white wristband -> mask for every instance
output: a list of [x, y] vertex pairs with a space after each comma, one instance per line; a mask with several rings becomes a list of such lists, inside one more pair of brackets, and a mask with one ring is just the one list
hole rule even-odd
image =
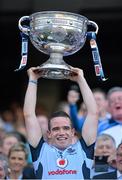
[[29, 80], [29, 83], [32, 83], [37, 85], [37, 80]]

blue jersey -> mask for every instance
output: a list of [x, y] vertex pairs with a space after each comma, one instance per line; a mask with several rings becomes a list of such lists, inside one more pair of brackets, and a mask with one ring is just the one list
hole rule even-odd
[[36, 148], [33, 148], [30, 144], [30, 148], [31, 150], [33, 163], [36, 176], [37, 179], [89, 179], [90, 177], [90, 172], [93, 164], [94, 148], [94, 144], [87, 146], [83, 139], [79, 140], [75, 144], [71, 145], [63, 151], [60, 150], [53, 146], [52, 146], [45, 142], [44, 142], [42, 138], [41, 140]]

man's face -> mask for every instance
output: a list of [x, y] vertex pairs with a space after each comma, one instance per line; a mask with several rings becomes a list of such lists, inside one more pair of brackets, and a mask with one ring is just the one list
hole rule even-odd
[[67, 98], [69, 103], [72, 104], [76, 103], [79, 99], [79, 95], [80, 96], [78, 92], [74, 90], [70, 90], [68, 93]]
[[108, 99], [109, 103], [109, 110], [111, 114], [114, 119], [122, 121], [122, 92], [113, 92], [109, 97]]
[[58, 149], [62, 149], [63, 150], [69, 146], [71, 143], [72, 145], [72, 139], [74, 136], [74, 129], [72, 129], [70, 119], [66, 117], [54, 117], [56, 118], [52, 118], [50, 124], [49, 138], [51, 139], [51, 144], [58, 148]]
[[98, 107], [98, 109], [100, 112], [103, 111], [107, 110], [107, 100], [105, 98], [104, 94], [103, 94], [100, 92], [94, 92], [94, 96]]
[[117, 151], [117, 156], [116, 160], [117, 164], [117, 168], [122, 174], [122, 146], [121, 144]]
[[116, 148], [113, 143], [112, 140], [107, 140], [99, 139], [96, 144], [95, 155], [98, 156], [109, 156], [113, 153], [115, 153], [116, 149]]

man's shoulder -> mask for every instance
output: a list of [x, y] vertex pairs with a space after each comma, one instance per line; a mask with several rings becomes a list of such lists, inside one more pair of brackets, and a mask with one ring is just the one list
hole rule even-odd
[[89, 145], [86, 144], [85, 140], [81, 137], [80, 141], [79, 139], [79, 144], [80, 144], [82, 149], [86, 155], [87, 158], [89, 159], [93, 159], [94, 155], [94, 153], [95, 141], [93, 144]]

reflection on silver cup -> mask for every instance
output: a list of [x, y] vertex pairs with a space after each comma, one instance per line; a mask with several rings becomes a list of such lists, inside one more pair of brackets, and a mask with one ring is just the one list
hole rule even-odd
[[[96, 23], [92, 21], [89, 21], [86, 17], [74, 13], [58, 11], [43, 11], [45, 12], [41, 12], [35, 13], [29, 16], [24, 16], [20, 18], [19, 23], [19, 28], [25, 35], [29, 36], [32, 43], [37, 49], [43, 53], [47, 54], [50, 56], [48, 60], [44, 63], [40, 65], [40, 72], [41, 70], [44, 78], [55, 79], [64, 79], [71, 73], [70, 66], [63, 61], [63, 56], [67, 56], [73, 54], [82, 48], [86, 40], [87, 34], [87, 29], [88, 25], [94, 26], [96, 35], [98, 31], [98, 27]], [[30, 25], [26, 27], [22, 25], [22, 22], [28, 20]]]

